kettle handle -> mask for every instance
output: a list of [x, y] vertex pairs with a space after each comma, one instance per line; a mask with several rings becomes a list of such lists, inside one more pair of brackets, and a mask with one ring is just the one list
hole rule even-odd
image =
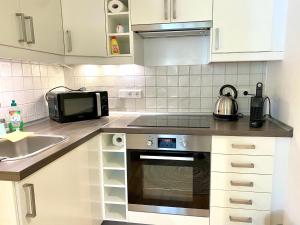
[[233, 100], [233, 102], [236, 106], [236, 108], [234, 109], [236, 109], [234, 113], [235, 114], [237, 114], [239, 110], [239, 108], [238, 104], [236, 100]]
[[223, 92], [225, 88], [229, 88], [233, 90], [234, 94], [233, 98], [234, 97], [235, 100], [238, 96], [238, 93], [236, 88], [234, 86], [227, 84], [228, 85], [223, 85], [220, 90], [220, 95], [223, 96], [224, 96]]

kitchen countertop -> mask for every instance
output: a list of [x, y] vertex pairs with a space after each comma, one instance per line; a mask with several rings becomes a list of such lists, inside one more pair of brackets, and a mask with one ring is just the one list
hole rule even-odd
[[249, 117], [245, 117], [238, 120], [240, 121], [218, 121], [213, 119], [213, 116], [209, 117], [210, 128], [203, 128], [163, 127], [128, 127], [127, 125], [134, 121], [139, 115], [128, 115], [126, 116], [122, 116], [120, 119], [113, 121], [102, 128], [102, 132], [112, 132], [129, 133], [162, 134], [175, 134], [198, 135], [209, 135], [232, 136], [245, 136], [268, 137], [293, 137], [293, 128], [277, 120], [273, 119], [267, 119], [262, 128], [249, 128]]
[[263, 127], [257, 129], [249, 128], [249, 118], [247, 117], [243, 118], [238, 121], [232, 122], [216, 121], [211, 117], [210, 122], [211, 128], [191, 128], [141, 127], [128, 127], [127, 125], [137, 118], [139, 115], [116, 115], [96, 120], [83, 121], [63, 124], [47, 119], [35, 123], [27, 127], [26, 126], [26, 131], [31, 131], [40, 134], [48, 134], [63, 135], [68, 137], [68, 140], [49, 149], [34, 156], [28, 158], [15, 161], [0, 162], [0, 180], [19, 181], [25, 178], [60, 157], [74, 149], [91, 138], [102, 132], [121, 133], [149, 133], [199, 135], [213, 135], [236, 136], [278, 137], [293, 137], [293, 128], [290, 127], [276, 120], [267, 120]]

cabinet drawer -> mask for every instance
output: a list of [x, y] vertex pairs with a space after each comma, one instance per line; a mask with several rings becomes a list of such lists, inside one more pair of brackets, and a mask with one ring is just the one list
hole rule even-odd
[[260, 192], [264, 192], [271, 193], [272, 191], [272, 175], [264, 175], [248, 174], [226, 173], [212, 172], [211, 177], [211, 189], [214, 190], [220, 190], [239, 191]]
[[272, 174], [273, 172], [273, 157], [271, 156], [259, 156], [237, 155], [230, 155], [216, 154], [212, 154], [212, 162], [211, 169], [212, 171], [221, 172], [245, 173], [268, 174]]
[[211, 206], [214, 207], [234, 208], [241, 209], [266, 210], [271, 210], [271, 194], [267, 193], [242, 192], [234, 191], [212, 190], [211, 193]]
[[213, 207], [211, 208], [210, 217], [210, 225], [245, 225], [249, 224], [254, 225], [270, 225], [270, 220], [271, 212], [269, 211], [244, 210], [240, 209], [227, 209], [221, 208]]
[[212, 153], [231, 154], [235, 154], [258, 155], [272, 155], [274, 154], [275, 144], [276, 138], [256, 137], [229, 137], [213, 136], [212, 141]]

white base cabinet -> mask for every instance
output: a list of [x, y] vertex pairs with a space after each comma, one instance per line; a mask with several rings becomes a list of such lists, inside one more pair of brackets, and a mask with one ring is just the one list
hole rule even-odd
[[[277, 218], [272, 221], [273, 217], [273, 211], [272, 196], [280, 197], [279, 193], [273, 194], [273, 173], [278, 169], [274, 167], [275, 161], [275, 153], [277, 150], [286, 151], [288, 146], [278, 148], [278, 138], [266, 137], [235, 137], [213, 136], [212, 140], [211, 169], [211, 190], [210, 213], [211, 225], [234, 225], [241, 224], [266, 225], [283, 223], [282, 218]], [[275, 207], [284, 207], [278, 205]]]
[[[15, 196], [7, 198], [11, 216], [4, 221], [10, 222], [14, 217], [19, 219], [17, 225], [99, 225], [102, 221], [101, 208], [100, 210], [101, 201], [100, 194], [101, 190], [99, 173], [100, 157], [100, 136], [96, 136], [90, 140], [26, 178], [19, 182], [5, 182], [13, 184], [13, 186]], [[0, 216], [2, 216], [3, 207], [0, 207]], [[0, 189], [2, 189], [2, 185], [0, 182]], [[4, 223], [10, 225], [15, 223]], [[3, 221], [1, 217], [0, 225]]]

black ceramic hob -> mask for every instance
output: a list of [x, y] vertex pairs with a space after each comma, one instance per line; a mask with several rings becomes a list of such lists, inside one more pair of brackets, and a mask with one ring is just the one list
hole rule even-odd
[[127, 126], [132, 127], [171, 127], [190, 128], [210, 128], [210, 126], [211, 116], [205, 115], [142, 115]]

